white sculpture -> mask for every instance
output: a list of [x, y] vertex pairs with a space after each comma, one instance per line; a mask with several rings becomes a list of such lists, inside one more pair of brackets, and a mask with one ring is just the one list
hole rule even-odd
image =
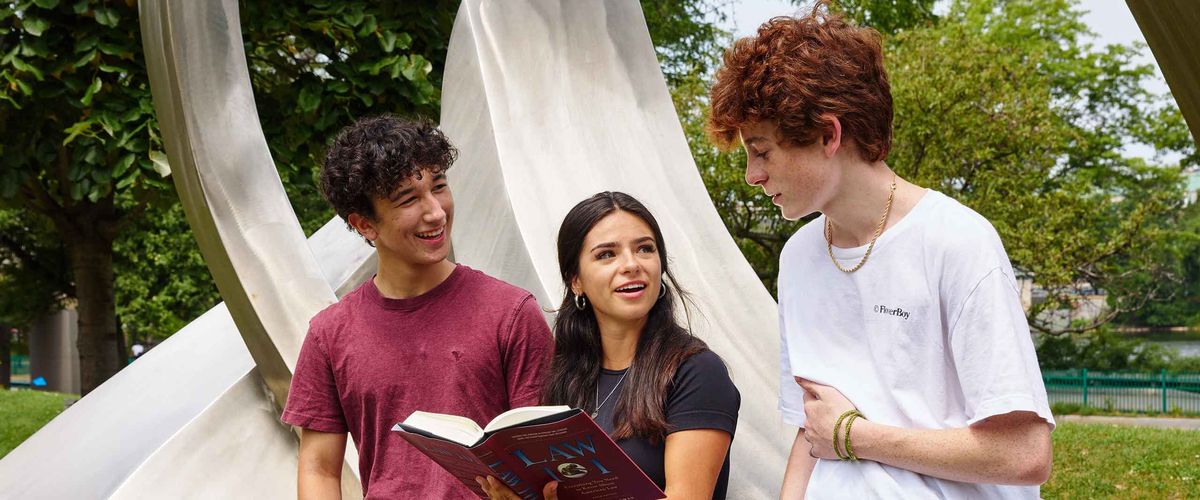
[[[309, 317], [374, 273], [373, 251], [335, 218], [306, 243], [273, 166], [255, 110], [240, 33], [236, 0], [141, 0], [139, 10], [157, 112], [179, 192], [226, 304], [214, 308], [88, 395], [0, 461], [0, 492], [17, 498], [294, 498], [297, 437], [277, 416]], [[726, 232], [697, 173], [660, 70], [638, 2], [631, 0], [467, 0], [462, 3], [452, 36], [443, 85], [442, 127], [462, 153], [449, 174], [457, 205], [453, 239], [456, 260], [532, 291], [544, 307], [557, 304], [562, 295], [554, 249], [555, 233], [569, 207], [604, 189], [625, 191], [644, 201], [660, 221], [673, 258], [672, 267], [699, 307], [689, 319], [694, 331], [725, 359], [743, 398], [732, 458], [729, 498], [776, 498], [793, 432], [783, 425], [776, 408], [779, 348], [776, 306]], [[343, 478], [344, 497], [360, 496], [352, 447]]]

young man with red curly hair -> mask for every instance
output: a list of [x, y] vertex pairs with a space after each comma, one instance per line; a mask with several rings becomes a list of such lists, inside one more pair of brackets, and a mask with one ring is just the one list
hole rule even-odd
[[740, 142], [747, 154], [746, 182], [761, 187], [787, 219], [794, 220], [819, 211], [822, 215], [792, 235], [781, 254], [778, 293], [782, 336], [780, 408], [786, 421], [801, 427], [794, 441], [782, 487], [782, 498], [1036, 498], [1051, 469], [1053, 422], [1011, 264], [996, 231], [986, 219], [953, 199], [900, 178], [885, 161], [892, 139], [892, 103], [878, 32], [849, 24], [820, 3], [804, 18], [774, 18], [760, 27], [756, 36], [738, 40], [726, 54], [711, 93], [710, 136], [726, 149]]

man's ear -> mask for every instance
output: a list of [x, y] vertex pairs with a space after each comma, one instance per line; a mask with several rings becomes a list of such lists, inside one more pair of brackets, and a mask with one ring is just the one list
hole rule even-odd
[[832, 158], [840, 148], [842, 137], [842, 127], [839, 118], [832, 114], [826, 113], [821, 115], [821, 118], [825, 123], [826, 128], [822, 137], [823, 151], [827, 158]]
[[351, 213], [348, 217], [347, 221], [359, 234], [370, 242], [374, 242], [378, 237], [378, 233], [371, 218], [357, 213]]

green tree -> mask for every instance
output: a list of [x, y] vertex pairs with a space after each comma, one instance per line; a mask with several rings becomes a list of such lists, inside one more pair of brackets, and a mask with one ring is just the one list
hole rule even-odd
[[330, 1], [276, 2], [257, 0], [241, 3], [242, 28], [259, 117], [273, 157], [301, 224], [309, 234], [334, 215], [318, 193], [316, 177], [325, 148], [335, 133], [359, 117], [387, 113], [436, 119], [440, 106], [440, 86], [450, 34], [459, 1], [410, 2]]
[[[66, 268], [66, 259], [61, 242], [55, 239], [49, 226], [41, 218], [25, 219], [19, 211], [10, 209], [0, 209], [0, 291], [0, 324], [25, 329], [34, 321], [61, 308], [63, 299], [74, 296], [74, 288]], [[0, 335], [8, 335], [6, 328]]]
[[[1170, 281], [1173, 263], [1162, 258], [1181, 199], [1179, 166], [1156, 165], [1121, 154], [1121, 148], [1155, 125], [1153, 115], [1175, 112], [1174, 103], [1145, 91], [1142, 83], [1153, 75], [1151, 67], [1133, 63], [1138, 47], [1110, 46], [1095, 50], [1074, 1], [954, 1], [948, 14], [932, 28], [908, 30], [887, 41], [896, 107], [895, 147], [888, 163], [912, 181], [949, 193], [991, 220], [1004, 240], [1014, 265], [1028, 274], [1049, 293], [1046, 300], [1034, 305], [1029, 314], [1033, 328], [1055, 332], [1089, 330], [1162, 295], [1162, 284]], [[1083, 288], [1105, 290], [1110, 294], [1111, 311], [1083, 325], [1056, 324], [1041, 313], [1071, 306]]]
[[[747, 184], [744, 179], [745, 154], [741, 149], [723, 153], [709, 142], [705, 133], [705, 121], [708, 111], [708, 92], [712, 75], [726, 47], [730, 46], [733, 39], [731, 34], [714, 29], [704, 41], [704, 50], [696, 53], [690, 70], [671, 79], [673, 97], [695, 161], [711, 198], [724, 224], [766, 288], [774, 295], [777, 287], [778, 257], [788, 238], [808, 220], [788, 221], [780, 217], [777, 207], [762, 195], [761, 189]], [[844, 0], [831, 6], [861, 24], [872, 26], [884, 33], [891, 34], [932, 24], [937, 20], [932, 11], [933, 0], [894, 1], [890, 0]], [[795, 0], [797, 6], [811, 6], [811, 2]], [[711, 15], [709, 19], [724, 20], [720, 15]]]
[[[38, 0], [0, 3], [0, 133], [0, 144], [6, 160], [0, 175], [0, 201], [31, 229], [11, 236], [39, 235], [43, 226], [60, 242], [72, 285], [55, 287], [77, 300], [81, 378], [86, 393], [123, 366], [117, 333], [113, 292], [113, 243], [117, 236], [169, 190], [168, 171], [155, 128], [149, 89], [145, 83], [136, 13], [132, 2]], [[33, 247], [26, 241], [3, 242], [10, 252]], [[21, 260], [30, 267], [54, 262], [38, 260]]]
[[[50, 287], [76, 301], [79, 314], [79, 346], [83, 392], [89, 392], [123, 366], [124, 354], [118, 332], [114, 264], [122, 264], [129, 316], [139, 325], [155, 325], [159, 333], [186, 321], [198, 303], [181, 309], [189, 315], [168, 314], [182, 301], [212, 293], [200, 280], [190, 285], [157, 286], [175, 279], [162, 262], [127, 254], [114, 263], [114, 245], [170, 253], [168, 246], [194, 255], [194, 244], [171, 234], [155, 240], [121, 239], [178, 226], [174, 194], [157, 129], [143, 62], [135, 2], [33, 0], [0, 3], [0, 102], [0, 146], [7, 160], [0, 174], [0, 200], [30, 231], [7, 233], [14, 240], [0, 243], [26, 270], [54, 261], [20, 257], [20, 252], [47, 238], [61, 241], [70, 286]], [[409, 113], [436, 109], [436, 88], [429, 60], [415, 50], [443, 51], [455, 5], [394, 6], [365, 2], [312, 2], [282, 6], [262, 1], [245, 3], [247, 48], [261, 116], [280, 170], [310, 231], [327, 214], [319, 214], [311, 176], [313, 161], [330, 133], [356, 115], [386, 112]], [[137, 292], [152, 291], [166, 298], [139, 300]], [[33, 279], [29, 276], [5, 272], [6, 279]], [[46, 278], [26, 286], [54, 283]], [[157, 216], [142, 220], [148, 210]]]
[[1171, 271], [1174, 279], [1165, 283], [1164, 289], [1166, 300], [1148, 302], [1144, 308], [1131, 312], [1118, 319], [1121, 323], [1154, 327], [1172, 327], [1183, 326], [1200, 327], [1200, 204], [1193, 203], [1184, 209], [1178, 223], [1178, 230], [1171, 232], [1170, 244], [1162, 249], [1169, 254], [1161, 257], [1164, 261], [1178, 263]]
[[[1155, 164], [1121, 154], [1124, 144], [1140, 142], [1180, 153], [1194, 165], [1196, 155], [1175, 105], [1168, 97], [1151, 95], [1141, 85], [1153, 76], [1152, 69], [1132, 62], [1143, 46], [1094, 47], [1074, 1], [964, 0], [953, 1], [944, 19], [932, 16], [932, 1], [845, 0], [834, 5], [850, 17], [884, 32], [885, 52], [895, 104], [894, 146], [887, 163], [908, 179], [950, 194], [990, 219], [1000, 233], [1015, 266], [1033, 277], [1049, 294], [1028, 313], [1033, 327], [1046, 331], [1088, 330], [1164, 295], [1179, 279], [1177, 258], [1179, 189], [1179, 166]], [[778, 255], [783, 243], [804, 221], [789, 223], [742, 179], [743, 153], [721, 154], [697, 138], [698, 125], [685, 119], [697, 163], [727, 226], [768, 288], [773, 290]], [[1109, 313], [1088, 324], [1067, 325], [1048, 322], [1043, 312], [1070, 306], [1082, 288], [1107, 290], [1113, 302]]]
[[[0, 133], [0, 151], [7, 155], [0, 177], [0, 280], [20, 285], [0, 288], [0, 315], [11, 321], [30, 319], [72, 300], [78, 303], [84, 393], [91, 390], [123, 365], [117, 317], [129, 334], [140, 338], [168, 336], [218, 299], [175, 198], [154, 117], [143, 62], [135, 2], [28, 0], [0, 2]], [[304, 229], [310, 233], [332, 215], [317, 192], [314, 180], [324, 147], [335, 132], [359, 116], [383, 113], [436, 116], [440, 103], [440, 79], [457, 2], [304, 1], [282, 4], [257, 0], [240, 3], [245, 45], [259, 113], [275, 162]], [[643, 2], [652, 33], [670, 80], [708, 62], [716, 29], [707, 16], [720, 13], [718, 2], [695, 1]]]
[[[937, 20], [937, 16], [933, 13], [934, 0], [841, 0], [830, 5], [834, 10], [839, 11], [861, 26], [869, 26], [886, 35], [893, 35], [909, 29], [932, 26]], [[798, 4], [802, 2], [799, 0], [792, 0]]]

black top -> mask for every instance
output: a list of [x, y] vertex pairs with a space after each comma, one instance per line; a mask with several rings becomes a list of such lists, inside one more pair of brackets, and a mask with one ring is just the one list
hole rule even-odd
[[[676, 372], [670, 392], [666, 400], [666, 418], [669, 425], [668, 433], [696, 429], [715, 429], [727, 432], [733, 437], [740, 405], [740, 394], [730, 378], [724, 362], [714, 352], [705, 350], [684, 361]], [[654, 444], [640, 436], [616, 441], [625, 453], [661, 488], [665, 490], [665, 476], [664, 463], [665, 441]], [[629, 380], [616, 385], [627, 370], [618, 371], [602, 369], [598, 386], [599, 401], [603, 401], [610, 392], [615, 390], [601, 408], [595, 420], [604, 431], [611, 435], [614, 429], [612, 410]], [[713, 494], [713, 499], [726, 499], [730, 462], [728, 451]]]

